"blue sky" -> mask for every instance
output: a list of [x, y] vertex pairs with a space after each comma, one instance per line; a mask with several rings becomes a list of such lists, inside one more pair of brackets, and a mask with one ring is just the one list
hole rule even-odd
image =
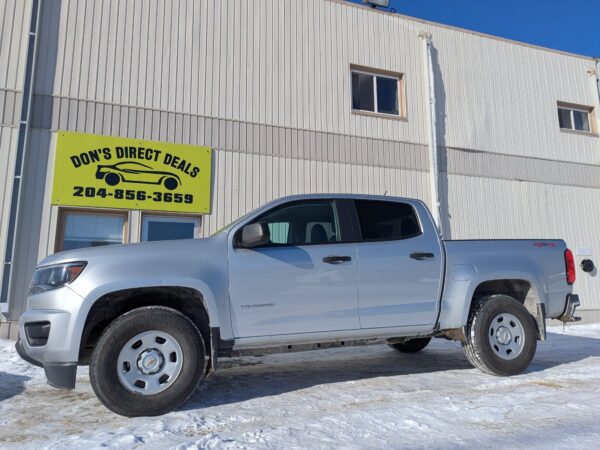
[[[418, 0], [390, 0], [390, 7], [395, 8], [398, 13], [433, 21], [551, 48], [591, 56], [600, 57], [600, 0]], [[363, 0], [352, 0], [359, 4]]]

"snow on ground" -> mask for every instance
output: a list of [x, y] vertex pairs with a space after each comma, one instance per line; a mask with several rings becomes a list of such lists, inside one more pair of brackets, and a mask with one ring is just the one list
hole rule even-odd
[[90, 386], [87, 369], [80, 368], [75, 391], [56, 390], [46, 384], [43, 371], [20, 360], [10, 341], [0, 341], [0, 448], [91, 448], [95, 447], [126, 448], [294, 448], [491, 448], [600, 448], [600, 328], [599, 324], [550, 329], [549, 340], [539, 344], [536, 357], [526, 374], [510, 378], [498, 378], [482, 374], [467, 363], [459, 344], [437, 339], [419, 355], [402, 355], [383, 345], [250, 358], [222, 359], [220, 369], [180, 410], [161, 417], [128, 419], [110, 413], [96, 399]]

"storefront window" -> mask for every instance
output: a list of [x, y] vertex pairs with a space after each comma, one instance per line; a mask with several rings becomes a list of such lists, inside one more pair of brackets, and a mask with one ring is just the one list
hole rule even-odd
[[84, 212], [65, 211], [62, 217], [62, 232], [59, 236], [57, 248], [59, 251], [123, 243], [124, 228], [126, 221], [126, 214], [120, 214], [90, 213]]
[[199, 224], [198, 218], [188, 217], [166, 216], [145, 215], [143, 218], [142, 229], [142, 241], [176, 240], [177, 239], [192, 239], [196, 237]]

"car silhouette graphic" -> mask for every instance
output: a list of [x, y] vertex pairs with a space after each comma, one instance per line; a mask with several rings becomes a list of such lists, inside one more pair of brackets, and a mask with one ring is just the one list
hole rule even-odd
[[137, 162], [122, 162], [112, 165], [98, 165], [96, 172], [96, 179], [103, 180], [110, 186], [115, 186], [122, 182], [127, 183], [136, 183], [162, 185], [169, 190], [174, 190], [181, 184], [181, 180], [178, 175], [165, 171], [158, 171], [147, 165]]

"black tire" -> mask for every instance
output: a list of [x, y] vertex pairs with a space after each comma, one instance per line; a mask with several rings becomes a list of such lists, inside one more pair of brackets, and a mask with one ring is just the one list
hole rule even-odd
[[[93, 352], [90, 364], [90, 380], [94, 391], [100, 401], [109, 409], [118, 414], [130, 417], [162, 415], [180, 406], [191, 396], [204, 376], [205, 370], [205, 345], [198, 329], [190, 319], [174, 309], [157, 306], [149, 306], [133, 310], [115, 319], [103, 333]], [[180, 372], [171, 385], [161, 392], [151, 395], [135, 393], [125, 387], [119, 379], [117, 362], [120, 352], [128, 342], [137, 335], [152, 330], [167, 333], [175, 339], [181, 348], [183, 357]]]
[[107, 174], [106, 174], [104, 179], [106, 183], [110, 186], [116, 186], [121, 180], [119, 175], [115, 173], [109, 173]]
[[[537, 344], [537, 326], [533, 317], [522, 304], [510, 296], [502, 295], [492, 295], [482, 298], [473, 308], [466, 328], [465, 341], [462, 345], [467, 358], [471, 364], [485, 373], [498, 376], [508, 376], [520, 374], [527, 368], [535, 355]], [[500, 357], [510, 350], [498, 349], [498, 344], [492, 345], [491, 341], [496, 324], [492, 325], [492, 321], [497, 319], [503, 314], [509, 314], [517, 318], [521, 327], [523, 338], [520, 351], [509, 356], [514, 359], [507, 359], [508, 355]], [[511, 323], [504, 328], [509, 328], [516, 325]], [[516, 342], [516, 338], [511, 338]]]
[[417, 338], [406, 341], [402, 343], [387, 344], [392, 348], [402, 353], [416, 353], [424, 349], [431, 341], [431, 336], [426, 338]]
[[165, 179], [163, 183], [165, 188], [169, 190], [173, 190], [177, 188], [179, 184], [178, 180], [176, 178], [172, 177], [169, 177]]

